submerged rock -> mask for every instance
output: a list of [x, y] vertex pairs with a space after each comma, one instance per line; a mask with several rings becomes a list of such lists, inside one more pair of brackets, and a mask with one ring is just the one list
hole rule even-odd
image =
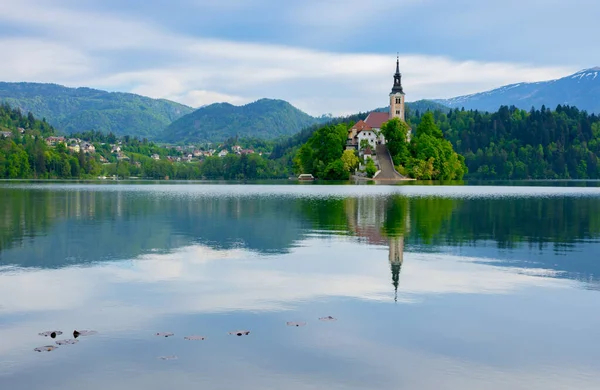
[[174, 336], [174, 333], [168, 332], [158, 332], [154, 335], [161, 337], [169, 337]]
[[48, 331], [39, 333], [40, 336], [55, 338], [58, 336], [63, 334], [63, 332], [54, 330], [55, 331]]
[[250, 333], [250, 331], [246, 330], [240, 330], [236, 331], [232, 331], [228, 333], [231, 335], [233, 335], [240, 336], [249, 335]]
[[74, 330], [73, 332], [73, 336], [74, 338], [78, 338], [80, 336], [87, 336], [96, 335], [98, 332], [94, 330], [79, 330], [81, 331]]
[[288, 326], [297, 327], [305, 326], [306, 324], [306, 322], [286, 322], [287, 327]]
[[327, 317], [323, 317], [319, 318], [320, 321], [327, 322], [337, 321], [337, 319], [331, 316], [325, 316]]
[[58, 345], [71, 345], [75, 344], [79, 342], [79, 340], [73, 339], [66, 339], [64, 340], [57, 340], [55, 343]]
[[171, 356], [163, 356], [159, 357], [159, 359], [164, 360], [174, 360], [178, 359], [178, 357], [174, 355], [169, 355]]
[[38, 347], [34, 349], [34, 351], [39, 352], [49, 352], [54, 350], [58, 348], [57, 346], [49, 345], [48, 346]]
[[200, 336], [195, 335], [191, 336], [185, 336], [184, 339], [187, 340], [197, 341], [201, 341], [205, 340], [205, 338], [204, 336]]

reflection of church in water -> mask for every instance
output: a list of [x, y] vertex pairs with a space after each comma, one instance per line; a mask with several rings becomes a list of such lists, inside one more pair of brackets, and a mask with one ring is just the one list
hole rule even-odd
[[404, 248], [404, 236], [409, 233], [410, 218], [407, 207], [400, 221], [395, 221], [397, 225], [394, 233], [388, 231], [384, 228], [388, 216], [386, 215], [387, 207], [386, 201], [375, 198], [346, 199], [345, 210], [349, 227], [359, 239], [365, 240], [368, 244], [375, 245], [388, 246], [388, 258], [391, 270], [392, 279], [392, 283], [394, 287], [394, 298], [396, 301], [400, 274], [403, 262]]

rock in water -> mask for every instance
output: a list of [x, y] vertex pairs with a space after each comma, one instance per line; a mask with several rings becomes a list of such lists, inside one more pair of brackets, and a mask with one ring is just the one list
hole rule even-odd
[[337, 321], [337, 319], [331, 316], [326, 316], [328, 317], [322, 317], [318, 319], [321, 321], [326, 322], [330, 322]]
[[94, 330], [79, 330], [81, 331], [74, 330], [73, 332], [73, 336], [74, 338], [78, 338], [80, 336], [87, 336], [96, 335], [98, 332]]
[[249, 335], [250, 331], [246, 330], [239, 330], [237, 331], [233, 331], [229, 332], [230, 335], [234, 335], [239, 336]]
[[55, 338], [63, 334], [63, 332], [54, 330], [52, 331], [48, 331], [39, 333], [40, 336]]
[[286, 322], [287, 327], [288, 326], [297, 327], [305, 326], [306, 324], [306, 322]]
[[196, 335], [192, 336], [187, 336], [183, 338], [186, 340], [197, 341], [201, 341], [205, 340], [205, 337], [203, 336], [199, 336]]
[[55, 343], [58, 345], [71, 345], [75, 344], [79, 342], [79, 340], [73, 339], [66, 339], [64, 340], [57, 340]]
[[51, 345], [47, 345], [49, 346], [38, 347], [34, 349], [34, 351], [39, 352], [49, 352], [54, 350], [58, 348], [58, 347]]
[[158, 332], [154, 335], [161, 337], [169, 337], [174, 336], [174, 333], [168, 332]]

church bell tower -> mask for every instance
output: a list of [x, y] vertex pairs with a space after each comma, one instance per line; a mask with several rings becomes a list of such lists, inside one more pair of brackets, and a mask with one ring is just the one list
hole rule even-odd
[[399, 70], [399, 57], [397, 57], [396, 72], [394, 75], [394, 82], [392, 90], [390, 94], [390, 105], [389, 109], [390, 119], [397, 118], [405, 122], [405, 94], [404, 94], [401, 82], [401, 74]]

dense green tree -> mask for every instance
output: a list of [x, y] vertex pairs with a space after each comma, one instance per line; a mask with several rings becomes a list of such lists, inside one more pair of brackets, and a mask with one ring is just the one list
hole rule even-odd
[[399, 118], [395, 118], [382, 125], [381, 132], [386, 140], [386, 144], [391, 156], [393, 157], [395, 165], [403, 165], [407, 163], [410, 157], [407, 138], [408, 137], [409, 127], [405, 122], [398, 119]]
[[340, 124], [333, 126], [325, 126], [315, 131], [305, 144], [301, 146], [296, 155], [295, 162], [297, 173], [309, 173], [318, 178], [337, 179], [348, 179], [348, 170], [344, 169], [344, 162], [341, 160], [347, 138], [348, 130], [348, 126], [344, 124]]
[[368, 177], [371, 178], [374, 176], [377, 171], [377, 168], [373, 160], [369, 157], [367, 160], [366, 166], [365, 170]]
[[354, 151], [350, 150], [345, 150], [342, 155], [341, 159], [344, 165], [344, 169], [349, 172], [352, 173], [358, 168], [360, 162]]

